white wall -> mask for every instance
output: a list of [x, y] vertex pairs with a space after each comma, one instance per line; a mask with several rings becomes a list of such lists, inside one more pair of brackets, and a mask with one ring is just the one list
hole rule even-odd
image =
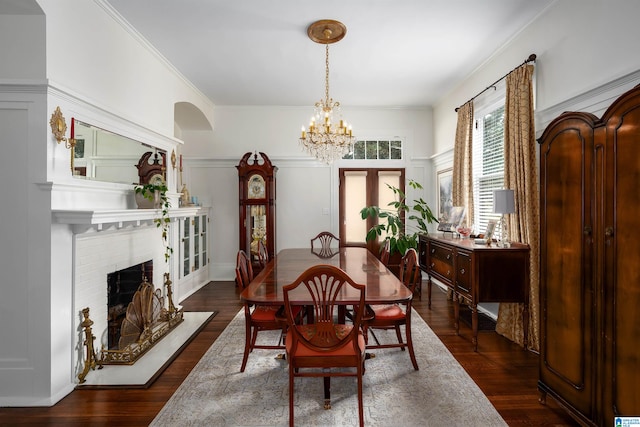
[[468, 100], [486, 87], [518, 65], [532, 53], [537, 54], [536, 71], [536, 112], [547, 110], [564, 101], [596, 88], [640, 69], [640, 57], [637, 53], [640, 34], [637, 18], [640, 14], [640, 2], [629, 0], [562, 0], [555, 3], [482, 66], [455, 89], [434, 106], [435, 142], [434, 153], [444, 152], [453, 146], [457, 116], [454, 109]]
[[[191, 194], [198, 196], [201, 202], [212, 205], [212, 253], [211, 274], [213, 279], [232, 280], [238, 246], [238, 175], [235, 167], [246, 152], [264, 152], [278, 169], [276, 177], [277, 196], [276, 218], [277, 250], [290, 247], [308, 247], [310, 238], [326, 229], [338, 234], [338, 168], [358, 165], [347, 161], [338, 161], [329, 167], [308, 156], [299, 146], [298, 139], [301, 126], [307, 124], [312, 113], [311, 107], [215, 107], [216, 128], [212, 133], [182, 131], [181, 136], [185, 143], [182, 151], [185, 157], [184, 178]], [[428, 157], [432, 155], [432, 120], [431, 109], [351, 109], [343, 108], [343, 117], [354, 125], [354, 132], [358, 138], [382, 138], [401, 137], [405, 145], [405, 161], [391, 163], [388, 167], [407, 167], [407, 178], [414, 178], [425, 186], [424, 198], [435, 203], [435, 185], [430, 182], [431, 174], [425, 172], [429, 164]]]
[[[16, 79], [24, 82], [32, 80], [43, 80], [45, 76], [45, 29], [44, 25], [45, 19], [42, 14], [26, 15], [0, 15], [0, 37], [4, 40], [0, 45], [0, 79]], [[20, 43], [13, 43], [5, 41], [20, 39]], [[31, 2], [35, 3], [35, 0], [22, 0]]]

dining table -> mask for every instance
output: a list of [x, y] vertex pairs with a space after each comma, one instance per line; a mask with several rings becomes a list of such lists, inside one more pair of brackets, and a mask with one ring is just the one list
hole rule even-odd
[[[241, 293], [240, 297], [242, 301], [250, 304], [267, 305], [284, 305], [283, 287], [293, 282], [308, 268], [316, 265], [327, 264], [339, 267], [347, 273], [354, 282], [365, 285], [365, 303], [373, 304], [407, 303], [413, 296], [410, 290], [372, 253], [368, 249], [360, 247], [341, 247], [326, 251], [315, 251], [309, 248], [290, 248], [279, 251], [276, 255]], [[344, 305], [353, 304], [357, 299], [357, 295], [346, 292], [338, 295], [336, 303]], [[309, 301], [296, 301], [294, 296], [293, 303], [298, 302], [302, 304]]]

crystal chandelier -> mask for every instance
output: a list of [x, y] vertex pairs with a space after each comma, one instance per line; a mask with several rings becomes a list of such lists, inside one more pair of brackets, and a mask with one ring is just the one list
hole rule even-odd
[[[340, 22], [333, 20], [321, 20], [313, 23], [308, 27], [307, 34], [312, 41], [325, 45], [326, 56], [325, 91], [325, 98], [315, 103], [315, 110], [310, 122], [308, 132], [303, 125], [300, 140], [301, 147], [321, 161], [330, 164], [333, 160], [341, 158], [350, 151], [354, 140], [351, 126], [342, 120], [339, 102], [332, 99], [329, 94], [329, 44], [334, 43], [342, 39], [346, 33], [346, 27]], [[340, 119], [334, 121], [334, 111]]]

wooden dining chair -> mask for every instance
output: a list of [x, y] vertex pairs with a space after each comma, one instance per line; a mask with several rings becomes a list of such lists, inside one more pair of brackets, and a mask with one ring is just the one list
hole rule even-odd
[[386, 239], [380, 254], [380, 261], [386, 266], [388, 266], [390, 257], [390, 239]]
[[[414, 352], [411, 331], [411, 318], [412, 308], [410, 299], [402, 307], [398, 304], [368, 305], [365, 314], [363, 322], [363, 327], [365, 338], [367, 342], [367, 349], [384, 348], [391, 348], [398, 347], [402, 349], [408, 348], [411, 361], [415, 370], [419, 369]], [[421, 277], [416, 249], [409, 248], [401, 261], [400, 268], [400, 278], [413, 294], [417, 285]], [[395, 329], [398, 343], [381, 344], [378, 340], [374, 333], [373, 329]], [[405, 325], [406, 342], [403, 341], [400, 325]], [[376, 344], [369, 344], [368, 339], [369, 331], [373, 337]]]
[[[263, 331], [279, 330], [283, 331], [283, 337], [286, 330], [286, 322], [282, 306], [257, 305], [253, 306], [245, 302], [244, 307], [246, 332], [245, 335], [245, 347], [240, 372], [244, 372], [247, 362], [249, 354], [254, 348], [263, 349], [285, 349], [282, 338], [278, 339], [278, 344], [256, 344], [257, 336], [258, 332]], [[236, 276], [237, 283], [241, 290], [245, 289], [253, 279], [253, 269], [248, 255], [242, 250], [237, 253]]]
[[[336, 248], [340, 246], [340, 239], [330, 232], [326, 231], [322, 231], [318, 235], [311, 239], [311, 251], [317, 255], [322, 258], [329, 258], [340, 252]], [[314, 247], [317, 245], [319, 247]]]
[[264, 269], [269, 261], [269, 256], [268, 251], [265, 244], [263, 240], [258, 241], [258, 262], [260, 266], [261, 269]]
[[[363, 381], [365, 354], [365, 340], [361, 328], [361, 324], [364, 307], [365, 285], [357, 284], [341, 269], [331, 265], [322, 264], [311, 267], [302, 273], [294, 282], [283, 287], [286, 315], [289, 328], [286, 338], [286, 354], [289, 365], [289, 425], [294, 426], [294, 377], [324, 377], [324, 409], [331, 409], [330, 390], [330, 379], [334, 376], [355, 376], [357, 380], [358, 410], [360, 426], [364, 426], [363, 394]], [[337, 306], [336, 301], [337, 295], [354, 294], [354, 303], [360, 308], [355, 312], [352, 324], [338, 324], [336, 318]], [[307, 310], [313, 310], [313, 322], [302, 325], [295, 323], [296, 308], [300, 303], [308, 304]]]

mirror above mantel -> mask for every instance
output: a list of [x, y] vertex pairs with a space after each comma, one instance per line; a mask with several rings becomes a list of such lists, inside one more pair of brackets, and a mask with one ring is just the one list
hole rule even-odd
[[[75, 140], [74, 157], [73, 162], [74, 178], [116, 183], [131, 184], [140, 182], [139, 170], [137, 166], [142, 159], [160, 163], [166, 168], [166, 151], [78, 120], [73, 118], [71, 127], [72, 131], [71, 138]], [[166, 181], [166, 171], [164, 177]]]

